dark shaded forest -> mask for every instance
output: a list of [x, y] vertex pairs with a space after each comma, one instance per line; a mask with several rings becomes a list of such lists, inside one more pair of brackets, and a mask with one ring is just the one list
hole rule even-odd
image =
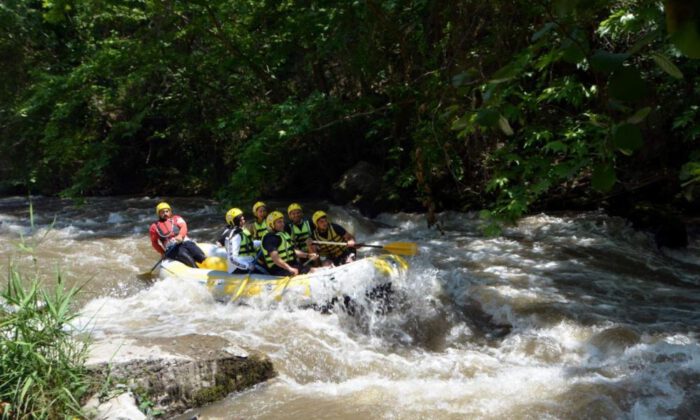
[[4, 0], [0, 8], [0, 191], [6, 194], [43, 193], [74, 197], [123, 194], [208, 195], [229, 202], [268, 197], [332, 197], [333, 184], [360, 161], [375, 169], [380, 186], [368, 200], [371, 208], [385, 210], [482, 210], [482, 217], [511, 221], [532, 211], [598, 208], [602, 203], [614, 211], [649, 209], [666, 214], [691, 214], [697, 210], [700, 169], [700, 1], [551, 1], [231, 0], [185, 1], [155, 0]]

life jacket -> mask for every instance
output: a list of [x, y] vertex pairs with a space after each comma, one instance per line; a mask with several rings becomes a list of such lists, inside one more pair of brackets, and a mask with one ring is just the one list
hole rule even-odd
[[[324, 236], [317, 228], [313, 232], [313, 239], [317, 241], [340, 242], [345, 242], [344, 238], [337, 234], [333, 228], [332, 224], [329, 223], [329, 227]], [[318, 244], [319, 248], [319, 254], [325, 257], [336, 258], [343, 254], [346, 249], [346, 247], [335, 245]]]
[[237, 227], [230, 230], [227, 239], [229, 241], [233, 239], [237, 235], [241, 235], [241, 241], [238, 256], [255, 256], [257, 253], [253, 244], [252, 235], [247, 229]]
[[[295, 256], [293, 244], [291, 237], [286, 232], [282, 232], [270, 233], [268, 231], [267, 235], [273, 235], [275, 234], [281, 238], [281, 241], [277, 249], [279, 255], [282, 260], [289, 264], [295, 260]], [[267, 251], [263, 246], [262, 251], [262, 256], [267, 267], [267, 268], [271, 268], [275, 266], [275, 264]]]
[[179, 226], [175, 222], [176, 218], [180, 220], [180, 216], [174, 215], [165, 221], [159, 220], [155, 223], [156, 233], [158, 234], [161, 244], [165, 247], [169, 240], [173, 238], [179, 234], [180, 230]]
[[261, 240], [264, 235], [268, 232], [268, 227], [264, 219], [262, 223], [258, 223], [257, 220], [253, 222], [253, 225], [255, 229], [255, 234], [253, 238], [254, 239], [256, 239]]
[[291, 237], [296, 248], [306, 252], [308, 248], [305, 240], [311, 236], [311, 228], [310, 223], [308, 219], [304, 219], [299, 227], [293, 223], [288, 223], [291, 231]]

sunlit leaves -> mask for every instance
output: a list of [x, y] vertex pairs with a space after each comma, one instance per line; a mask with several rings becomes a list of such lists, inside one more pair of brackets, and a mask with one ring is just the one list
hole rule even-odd
[[574, 77], [570, 76], [566, 76], [551, 82], [548, 87], [543, 88], [540, 94], [537, 98], [538, 102], [556, 103], [557, 102], [570, 104], [579, 107], [588, 99], [594, 96], [593, 90], [588, 88]]
[[452, 121], [451, 130], [460, 132], [459, 136], [463, 136], [473, 131], [476, 127], [489, 128], [498, 127], [506, 136], [512, 136], [514, 132], [507, 118], [502, 115], [496, 110], [488, 108], [483, 108], [473, 112], [469, 112]]
[[486, 191], [493, 191], [497, 189], [503, 189], [509, 183], [509, 179], [506, 177], [500, 176], [502, 177], [495, 177], [490, 180], [487, 184], [486, 187]]

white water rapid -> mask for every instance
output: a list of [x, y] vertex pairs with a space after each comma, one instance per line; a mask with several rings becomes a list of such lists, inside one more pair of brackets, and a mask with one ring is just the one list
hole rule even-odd
[[[480, 220], [473, 214], [446, 212], [437, 217], [445, 232], [427, 228], [423, 215], [385, 214], [371, 221], [349, 209], [320, 203], [303, 203], [307, 217], [319, 206], [327, 209], [334, 221], [349, 228], [362, 241], [379, 244], [407, 240], [419, 244], [419, 255], [408, 259], [411, 267], [407, 276], [394, 282], [393, 311], [379, 314], [368, 308], [353, 317], [337, 308], [328, 314], [292, 307], [217, 303], [201, 285], [163, 281], [149, 286], [140, 282], [135, 274], [148, 269], [158, 260], [147, 239], [147, 228], [154, 216], [155, 198], [94, 198], [79, 206], [58, 199], [34, 198], [35, 229], [31, 228], [26, 198], [0, 198], [0, 265], [12, 261], [26, 270], [36, 270], [50, 282], [57, 267], [70, 284], [85, 284], [81, 300], [81, 323], [89, 325], [94, 338], [169, 337], [193, 333], [219, 336], [246, 348], [269, 354], [279, 375], [270, 382], [182, 416], [186, 420], [198, 413], [199, 418], [324, 419], [386, 418], [391, 419], [538, 418], [698, 418], [700, 401], [700, 233], [691, 229], [690, 248], [678, 251], [658, 250], [649, 234], [635, 231], [622, 220], [597, 213], [530, 216], [498, 237], [484, 237], [480, 232]], [[223, 226], [223, 211], [208, 199], [168, 199], [169, 203], [188, 221], [193, 239], [211, 242]], [[31, 254], [16, 247], [22, 234], [34, 250]], [[272, 207], [285, 208], [287, 203], [273, 203]]]

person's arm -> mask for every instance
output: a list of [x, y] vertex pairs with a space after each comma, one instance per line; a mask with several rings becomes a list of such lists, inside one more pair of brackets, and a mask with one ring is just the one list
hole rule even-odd
[[317, 253], [311, 251], [307, 252], [297, 249], [294, 250], [296, 256], [299, 258], [311, 259], [312, 260], [316, 259], [319, 257]]
[[341, 236], [346, 242], [348, 247], [352, 248], [355, 247], [355, 243], [354, 236], [344, 228], [343, 227], [338, 225], [334, 225], [333, 227], [337, 234]]
[[156, 227], [154, 223], [150, 228], [149, 230], [149, 234], [151, 242], [152, 247], [162, 256], [166, 253], [162, 246], [159, 240], [159, 238], [156, 232]]
[[306, 239], [306, 244], [307, 248], [310, 252], [317, 253], [319, 252], [319, 248], [318, 245], [314, 244], [313, 241], [312, 237], [310, 237]]
[[298, 269], [291, 266], [282, 260], [277, 250], [275, 250], [269, 253], [270, 257], [275, 264], [291, 273], [294, 277], [295, 276], [299, 274], [299, 270]]
[[343, 238], [346, 242], [348, 247], [351, 248], [355, 247], [356, 244], [355, 239], [353, 235], [346, 231], [344, 235], [343, 234]]
[[179, 234], [173, 238], [179, 243], [183, 241], [187, 236], [188, 230], [187, 225], [184, 219], [178, 216], [172, 216], [177, 218], [178, 219], [174, 221], [176, 225], [180, 228]]

